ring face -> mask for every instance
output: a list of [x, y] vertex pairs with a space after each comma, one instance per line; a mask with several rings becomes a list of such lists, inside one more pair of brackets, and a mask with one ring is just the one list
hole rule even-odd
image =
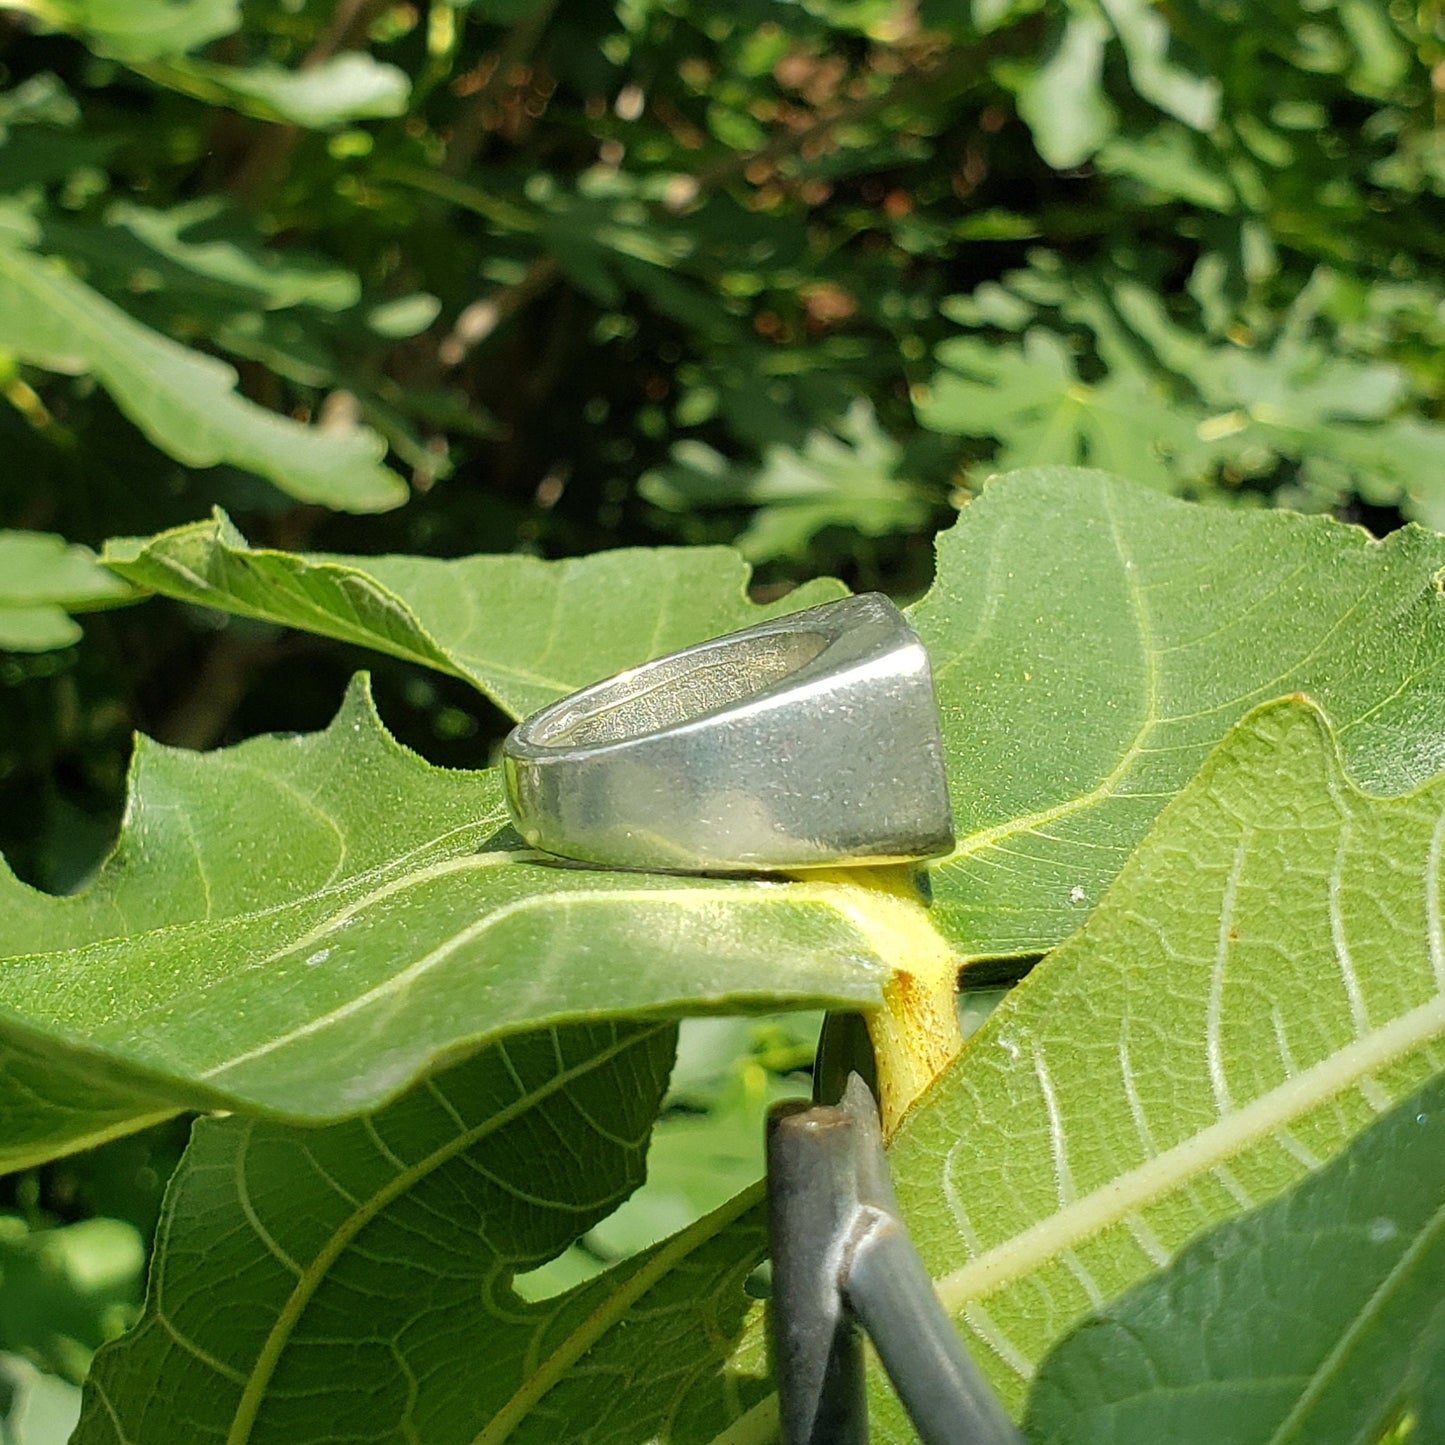
[[926, 651], [893, 602], [879, 594], [863, 594], [788, 615], [675, 653], [591, 685], [536, 712], [513, 730], [503, 745], [503, 766], [512, 816], [528, 845], [564, 857], [617, 867], [687, 871], [749, 871], [911, 861], [947, 853], [954, 841], [937, 707]]

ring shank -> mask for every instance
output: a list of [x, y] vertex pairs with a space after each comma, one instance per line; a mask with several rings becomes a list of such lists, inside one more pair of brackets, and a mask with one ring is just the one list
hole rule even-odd
[[949, 851], [953, 838], [937, 713], [926, 652], [888, 599], [866, 594], [815, 608], [681, 651], [594, 685], [542, 710], [515, 729], [503, 749], [508, 794], [519, 829], [530, 845], [569, 858], [621, 867], [698, 871], [785, 869], [908, 861]]

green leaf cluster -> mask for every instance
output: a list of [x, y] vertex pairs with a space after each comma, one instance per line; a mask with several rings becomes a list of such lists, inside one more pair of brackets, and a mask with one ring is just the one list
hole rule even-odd
[[943, 305], [962, 331], [936, 348], [937, 372], [916, 389], [920, 420], [941, 432], [987, 441], [992, 450], [971, 464], [970, 474], [1050, 462], [1106, 466], [1184, 495], [1269, 497], [1315, 511], [1352, 505], [1393, 508], [1435, 527], [1445, 522], [1441, 485], [1440, 268], [1438, 130], [1432, 77], [1443, 53], [1437, 15], [1363, 4], [1251, 7], [1207, 5], [1166, 12], [1136, 0], [1090, 0], [1021, 19], [1022, 7], [973, 7], [980, 28], [1043, 23], [1038, 52], [1000, 58], [993, 67], [1047, 164], [1072, 176], [1074, 215], [1042, 215], [1023, 265], [993, 273]]
[[[929, 969], [958, 967], [976, 1033], [910, 1109], [889, 1148], [904, 1212], [957, 1327], [1031, 1440], [1430, 1440], [1443, 1431], [1439, 1125], [1445, 1022], [1445, 330], [1438, 6], [922, 0], [325, 3], [269, 0], [0, 0], [0, 850], [0, 1334], [0, 1438], [38, 1445], [396, 1441], [764, 1444], [775, 1438], [757, 1123], [768, 1101], [799, 1090], [821, 1008], [879, 1013]], [[571, 868], [527, 848], [508, 821], [494, 748], [509, 722], [589, 681], [708, 637], [841, 595], [848, 585], [903, 597], [934, 662], [958, 846], [918, 871], [723, 879]], [[906, 1443], [912, 1430], [881, 1380], [872, 1405], [877, 1437]]]
[[[1173, 491], [1270, 496], [1313, 509], [1380, 506], [1439, 524], [1441, 171], [1432, 79], [1445, 50], [1430, 13], [1272, 2], [1247, 26], [1228, 3], [1165, 11], [1142, 0], [952, 6], [757, 1], [723, 16], [698, 0], [572, 14], [572, 6], [441, 4], [433, 20], [400, 6], [342, 10], [225, 0], [10, 0], [4, 36], [18, 82], [0, 96], [0, 176], [8, 316], [0, 316], [0, 347], [26, 371], [19, 435], [42, 471], [64, 474], [66, 437], [93, 446], [116, 419], [81, 378], [93, 378], [138, 432], [126, 441], [157, 470], [181, 462], [191, 518], [209, 504], [282, 506], [275, 493], [356, 513], [390, 508], [455, 476], [495, 481], [495, 499], [453, 498], [454, 524], [489, 527], [506, 547], [598, 528], [612, 541], [730, 541], [772, 568], [898, 569], [916, 592], [927, 570], [908, 538], [945, 521], [956, 486], [1014, 466], [1056, 462], [1115, 467]], [[49, 525], [93, 544], [101, 536], [64, 508]], [[136, 532], [181, 519], [160, 492]]]
[[[1440, 537], [1411, 528], [1380, 544], [1325, 519], [1191, 507], [1096, 474], [1054, 469], [997, 482], [941, 542], [937, 583], [912, 615], [933, 656], [960, 825], [957, 851], [930, 869], [931, 908], [865, 880], [707, 880], [557, 868], [509, 834], [494, 773], [435, 769], [395, 745], [358, 689], [325, 734], [255, 739], [208, 756], [142, 748], [121, 844], [88, 891], [60, 900], [6, 881], [4, 996], [10, 1161], [35, 1161], [184, 1108], [223, 1106], [233, 1117], [201, 1123], [168, 1193], [143, 1323], [97, 1359], [76, 1438], [326, 1440], [352, 1408], [395, 1439], [768, 1440], [775, 1417], [759, 1308], [747, 1283], [764, 1250], [757, 1190], [692, 1195], [681, 1231], [659, 1241], [644, 1221], [589, 1235], [635, 1185], [664, 1093], [676, 1016], [817, 1004], [876, 1007], [889, 972], [908, 968], [922, 929], [948, 940], [962, 965], [1046, 952], [909, 1114], [890, 1151], [900, 1197], [940, 1293], [1003, 1396], [1019, 1411], [1046, 1356], [1098, 1335], [1097, 1312], [1192, 1269], [1191, 1240], [1207, 1227], [1264, 1229], [1291, 1190], [1326, 1191], [1328, 1161], [1395, 1146], [1373, 1121], [1436, 1076], [1445, 1023], [1445, 794], [1441, 790]], [[114, 547], [123, 575], [192, 602], [254, 615], [264, 595], [293, 622], [458, 671], [512, 709], [531, 705], [510, 672], [434, 619], [487, 616], [497, 636], [538, 613], [537, 592], [494, 585], [515, 558], [439, 564], [252, 551], [223, 523]], [[719, 620], [696, 603], [738, 595], [716, 552], [632, 557], [626, 593], [606, 558], [531, 566], [554, 615], [632, 617], [611, 627], [636, 662]], [[584, 627], [557, 630], [555, 692], [584, 679], [592, 643]], [[1431, 1377], [1425, 1355], [1371, 1390], [1382, 1420]], [[1213, 1421], [1266, 1418], [1225, 1382]], [[1401, 1297], [1396, 1335], [1439, 1301], [1424, 1287]], [[363, 1397], [338, 1384], [341, 1360], [365, 1360]], [[874, 1410], [890, 1437], [907, 1431], [885, 1391]], [[990, 769], [975, 764], [982, 715], [994, 719]], [[1048, 528], [1068, 593], [1037, 559]], [[1049, 1410], [1050, 1363], [1030, 1410]], [[1368, 1379], [1341, 1363], [1341, 1391]], [[1188, 1311], [1169, 1338], [1195, 1338]]]
[[40, 651], [69, 645], [79, 640], [82, 630], [68, 614], [123, 604], [135, 595], [113, 573], [98, 565], [85, 547], [67, 545], [61, 537], [32, 531], [0, 531], [0, 647], [15, 651]]

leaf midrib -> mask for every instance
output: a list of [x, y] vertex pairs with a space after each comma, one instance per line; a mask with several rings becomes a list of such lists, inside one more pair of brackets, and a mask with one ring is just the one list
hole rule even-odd
[[[446, 672], [470, 682], [452, 657], [421, 623], [412, 608], [381, 581], [346, 564], [306, 561], [291, 576], [298, 585], [288, 592], [288, 598], [318, 618], [317, 630], [323, 635], [329, 635]], [[433, 651], [429, 652], [407, 644], [361, 622], [354, 622], [310, 599], [301, 585], [306, 571], [331, 574], [340, 579], [362, 576], [376, 589], [380, 599], [389, 602]], [[145, 560], [180, 577], [204, 598], [217, 597], [223, 600], [213, 604], [220, 610], [270, 622], [276, 621], [277, 612], [248, 602], [236, 592], [219, 587], [171, 555], [158, 555], [146, 546], [133, 561]], [[274, 557], [290, 563], [290, 555], [256, 548], [243, 554], [218, 538], [211, 543], [239, 565], [254, 558]], [[118, 558], [112, 565], [119, 569], [126, 563]]]
[[[589, 892], [538, 891], [515, 898], [434, 944], [423, 956], [382, 980], [368, 990], [284, 1033], [202, 1071], [197, 1077], [210, 1081], [230, 1070], [324, 1030], [387, 997], [444, 962], [459, 949], [485, 935], [509, 919], [542, 910], [598, 905], [641, 904], [665, 901], [679, 908], [697, 904], [713, 906], [725, 895], [733, 906], [769, 906], [775, 903], [810, 902], [830, 907], [874, 946], [877, 938], [857, 913], [826, 894], [820, 899], [808, 884], [773, 885], [787, 892], [760, 892], [753, 889], [684, 888], [660, 889], [656, 887]], [[294, 953], [300, 945], [292, 944], [283, 953]]]
[[1431, 999], [1339, 1050], [1195, 1134], [1096, 1189], [940, 1278], [936, 1284], [948, 1312], [957, 1317], [967, 1304], [981, 1301], [1055, 1257], [1061, 1251], [1087, 1240], [1277, 1132], [1388, 1065], [1445, 1034], [1445, 993], [1436, 993]]
[[[200, 916], [136, 931], [111, 934], [74, 946], [0, 957], [3, 964], [40, 963], [60, 955], [75, 959], [93, 951], [191, 930], [227, 929], [281, 915], [298, 907], [354, 893], [359, 887], [370, 890], [311, 927], [295, 942], [273, 951], [253, 967], [276, 961], [321, 936], [373, 902], [414, 885], [453, 871], [533, 862], [545, 857], [529, 849], [500, 850], [449, 857], [405, 873], [373, 888], [372, 883], [412, 857], [434, 848], [452, 835], [448, 834], [363, 872], [273, 904], [218, 916]], [[456, 833], [490, 830], [499, 819], [487, 819], [452, 830]], [[6, 1008], [1, 1013], [19, 1017]]]
[[[1163, 720], [1159, 713], [1159, 652], [1149, 611], [1135, 573], [1132, 557], [1111, 502], [1107, 488], [1102, 495], [1116, 552], [1127, 587], [1145, 671], [1142, 717], [1134, 735], [1115, 766], [1094, 788], [1047, 808], [975, 832], [959, 840], [954, 850], [937, 865], [945, 869], [1018, 834], [1029, 832], [1085, 809], [1112, 797], [1144, 751], [1146, 742]], [[941, 676], [954, 659], [937, 671]]]
[[[1165, 716], [1160, 710], [1159, 658], [1164, 654], [1155, 641], [1152, 619], [1133, 566], [1133, 559], [1112, 503], [1112, 487], [1101, 490], [1101, 503], [1108, 519], [1115, 550], [1128, 591], [1146, 674], [1143, 716], [1137, 730], [1114, 767], [1093, 788], [1035, 812], [1020, 815], [960, 837], [953, 851], [935, 865], [944, 870], [1009, 840], [1087, 810], [1115, 796], [1160, 725], [1206, 716], [1274, 695], [1280, 687], [1288, 687], [1304, 666], [1318, 658], [1369, 599], [1369, 588], [1361, 588], [1350, 603], [1315, 640], [1310, 651], [1291, 660], [1286, 670], [1258, 683], [1248, 694], [1222, 700], [1201, 714]], [[1267, 601], [1287, 589], [1292, 580], [1307, 569], [1302, 563], [1279, 579], [1269, 592], [1252, 602], [1241, 617], [1261, 609]], [[935, 679], [942, 678], [966, 653], [955, 654], [934, 669]], [[1364, 722], [1368, 713], [1340, 725], [1341, 733]], [[1391, 699], [1383, 699], [1371, 712], [1383, 707]]]

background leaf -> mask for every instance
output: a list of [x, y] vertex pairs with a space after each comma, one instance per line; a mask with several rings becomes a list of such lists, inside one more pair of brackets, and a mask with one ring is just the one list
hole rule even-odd
[[[1031, 255], [1029, 267], [943, 303], [943, 311], [973, 333], [943, 341], [934, 351], [941, 368], [914, 393], [919, 420], [942, 433], [998, 439], [989, 463], [974, 463], [972, 474], [1039, 463], [1087, 463], [1184, 495], [1228, 495], [1247, 484], [1270, 483], [1277, 500], [1317, 510], [1351, 492], [1433, 526], [1445, 505], [1445, 487], [1437, 460], [1445, 444], [1445, 428], [1410, 402], [1417, 383], [1407, 368], [1360, 335], [1347, 337], [1332, 323], [1350, 288], [1338, 269], [1318, 267], [1284, 310], [1246, 327], [1228, 325], [1228, 304], [1215, 293], [1221, 277], [1201, 266], [1191, 304], [1169, 294], [1124, 254], [1104, 265], [1082, 266], [1040, 249]], [[1228, 210], [1232, 200], [1218, 172], [1202, 165], [1185, 131], [1111, 141], [1102, 160], [1211, 209]]]
[[131, 1325], [139, 1305], [144, 1273], [145, 1243], [135, 1226], [121, 1219], [98, 1217], [67, 1225], [29, 1224], [18, 1215], [0, 1214], [0, 1351], [24, 1356], [53, 1374], [78, 1384], [84, 1379], [93, 1351]]
[[39, 1371], [21, 1357], [0, 1355], [0, 1420], [8, 1434], [7, 1445], [64, 1445], [70, 1438], [80, 1413], [80, 1391], [78, 1387]]
[[398, 505], [407, 495], [401, 479], [380, 464], [385, 444], [365, 427], [329, 433], [264, 410], [234, 393], [235, 372], [222, 362], [189, 349], [137, 323], [106, 298], [34, 252], [5, 244], [0, 237], [0, 346], [23, 359], [58, 371], [93, 373], [146, 435], [192, 467], [226, 462], [261, 475], [299, 499], [357, 511], [383, 510]]
[[40, 532], [0, 531], [0, 648], [35, 651], [70, 645], [79, 639], [82, 630], [67, 614], [122, 604], [135, 599], [137, 594], [98, 564], [87, 548], [67, 544], [63, 538]]
[[1167, 1439], [1180, 1445], [1208, 1441], [1376, 1440], [1401, 1418], [1417, 1417], [1421, 1362], [1430, 1370], [1445, 1324], [1439, 1284], [1445, 1276], [1445, 1077], [1440, 1077], [1371, 1126], [1328, 1165], [1267, 1205], [1211, 1230], [1180, 1253], [1166, 1271], [1141, 1283], [1068, 1336], [1045, 1360], [1030, 1395], [1027, 1432], [1034, 1441], [1082, 1445]]
[[999, 437], [998, 467], [1003, 470], [1048, 464], [1086, 464], [1163, 489], [1174, 489], [1180, 458], [1192, 458], [1202, 450], [1197, 427], [1206, 419], [1203, 409], [1179, 404], [1158, 381], [1139, 368], [1119, 368], [1093, 384], [1082, 381], [1064, 343], [1053, 333], [1035, 327], [1025, 332], [1019, 347], [965, 337], [944, 343], [937, 352], [945, 367], [921, 394], [918, 406], [921, 421], [935, 429], [968, 435], [991, 435]]
[[905, 452], [881, 430], [871, 407], [858, 402], [833, 431], [812, 432], [798, 449], [778, 444], [765, 450], [760, 468], [736, 468], [714, 449], [694, 440], [677, 444], [667, 466], [645, 474], [638, 482], [639, 493], [650, 502], [678, 513], [741, 506], [756, 508], [748, 525], [733, 543], [750, 562], [805, 558], [818, 533], [829, 527], [850, 527], [866, 538], [917, 530], [929, 517], [937, 501], [912, 476]]
[[108, 566], [137, 585], [202, 604], [367, 645], [466, 678], [517, 718], [593, 680], [686, 645], [836, 597], [844, 590], [832, 580], [818, 580], [765, 607], [752, 604], [744, 596], [749, 570], [728, 548], [627, 550], [552, 563], [520, 555], [481, 555], [453, 560], [410, 557], [311, 557], [249, 547], [224, 516], [154, 538], [112, 540], [104, 556]]
[[160, 295], [174, 304], [199, 308], [207, 296], [222, 296], [269, 313], [308, 305], [331, 313], [347, 310], [361, 301], [361, 287], [354, 271], [293, 247], [281, 255], [264, 247], [243, 217], [220, 197], [210, 196], [164, 208], [117, 201], [108, 206], [93, 249], [86, 248], [79, 234], [59, 227], [53, 217], [47, 221], [47, 236], [94, 268], [110, 262], [116, 269], [108, 279], [136, 290], [135, 277], [148, 272], [160, 278]]
[[151, 63], [142, 69], [149, 78], [214, 104], [226, 105], [261, 119], [322, 129], [357, 120], [402, 115], [407, 111], [411, 82], [404, 71], [360, 52], [346, 52], [297, 70], [266, 63], [230, 67], [199, 60], [177, 59]]
[[178, 54], [235, 31], [241, 24], [239, 0], [5, 0], [4, 7], [34, 16], [46, 24], [78, 34], [97, 53], [128, 62]]
[[1081, 164], [1092, 155], [1112, 129], [1117, 116], [1101, 85], [1108, 26], [1097, 13], [1079, 11], [1066, 14], [1045, 59], [1031, 72], [1025, 71], [1017, 87], [1019, 116], [1029, 125], [1040, 155], [1051, 166], [1061, 170]]
[[1139, 95], [1196, 130], [1208, 130], [1218, 121], [1222, 87], [1219, 79], [1185, 69], [1170, 57], [1171, 29], [1169, 19], [1144, 0], [1100, 0], [1100, 5], [1117, 34], [1127, 61], [1130, 81]]

